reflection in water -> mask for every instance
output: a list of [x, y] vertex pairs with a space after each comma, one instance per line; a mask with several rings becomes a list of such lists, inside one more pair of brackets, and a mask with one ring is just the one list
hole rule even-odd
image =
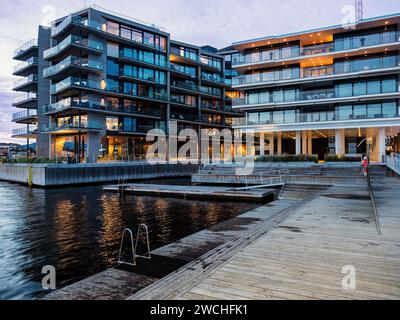
[[147, 197], [128, 195], [121, 199], [118, 194], [104, 194], [101, 186], [79, 187], [56, 189], [32, 189], [19, 185], [0, 182], [0, 299], [22, 299], [37, 298], [46, 293], [42, 291], [40, 283], [42, 278], [41, 270], [44, 265], [53, 265], [57, 270], [57, 288], [73, 283], [116, 264], [122, 230], [127, 227], [134, 229], [142, 222], [149, 227], [151, 247], [154, 249], [178, 240], [197, 231], [204, 229], [256, 207], [252, 204], [221, 202], [191, 201], [176, 199]]

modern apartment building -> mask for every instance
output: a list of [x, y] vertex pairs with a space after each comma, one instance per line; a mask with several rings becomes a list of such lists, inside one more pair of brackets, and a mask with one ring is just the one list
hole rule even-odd
[[52, 28], [39, 28], [39, 41], [35, 40], [17, 50], [14, 58], [25, 61], [16, 67], [15, 75], [27, 76], [15, 85], [15, 90], [27, 92], [27, 96], [15, 102], [15, 106], [27, 108], [26, 113], [14, 115], [15, 121], [26, 123], [26, 127], [12, 133], [16, 137], [37, 138], [38, 157], [70, 157], [79, 161], [94, 162], [100, 158], [105, 159], [125, 158], [139, 159], [144, 157], [150, 142], [146, 141], [146, 135], [151, 129], [158, 128], [168, 132], [169, 120], [177, 120], [179, 130], [190, 127], [198, 131], [202, 129], [226, 128], [232, 126], [232, 117], [244, 115], [225, 105], [224, 58], [217, 53], [217, 49], [208, 46], [203, 48], [170, 40], [170, 34], [153, 25], [146, 25], [96, 7], [90, 7], [55, 21]]
[[321, 160], [328, 154], [366, 154], [365, 139], [372, 143], [371, 153], [373, 161], [380, 161], [387, 151], [400, 151], [400, 115], [399, 111], [400, 101], [399, 83], [400, 65], [399, 55], [400, 45], [400, 14], [361, 20], [352, 28], [345, 28], [341, 25], [296, 33], [262, 38], [234, 43], [233, 48], [239, 52], [232, 57], [233, 68], [241, 74], [233, 79], [233, 88], [243, 92], [244, 97], [234, 100], [234, 109], [246, 111], [246, 117], [239, 120], [235, 127], [247, 132], [254, 130], [263, 142], [255, 152], [259, 154], [317, 154]]
[[39, 37], [16, 50], [14, 58], [23, 61], [15, 67], [14, 74], [25, 77], [14, 85], [16, 91], [23, 91], [24, 95], [14, 100], [14, 106], [26, 109], [13, 115], [13, 121], [26, 125], [13, 132], [14, 137], [37, 138], [37, 154], [41, 157], [69, 157], [84, 161], [94, 162], [100, 159], [127, 157], [138, 159], [144, 157], [151, 142], [146, 141], [146, 135], [151, 129], [158, 128], [168, 131], [170, 119], [178, 123], [178, 131], [189, 128], [197, 130], [207, 129], [212, 137], [214, 129], [235, 128], [247, 132], [256, 132], [259, 143], [252, 152], [256, 155], [317, 154], [321, 160], [328, 154], [350, 155], [367, 153], [367, 141], [372, 143], [372, 159], [378, 162], [387, 151], [400, 151], [400, 99], [399, 84], [400, 62], [399, 55], [400, 45], [399, 14], [362, 20], [351, 28], [336, 26], [278, 36], [242, 41], [220, 50], [207, 46], [201, 47], [172, 40], [169, 34], [161, 28], [132, 20], [96, 7], [90, 7], [57, 20], [51, 28], [39, 27]]

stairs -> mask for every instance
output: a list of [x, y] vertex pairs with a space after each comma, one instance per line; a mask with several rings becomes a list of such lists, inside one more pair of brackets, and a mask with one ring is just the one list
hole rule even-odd
[[322, 191], [327, 190], [328, 186], [313, 185], [291, 184], [285, 184], [279, 195], [279, 200], [302, 200], [313, 196], [318, 193]]

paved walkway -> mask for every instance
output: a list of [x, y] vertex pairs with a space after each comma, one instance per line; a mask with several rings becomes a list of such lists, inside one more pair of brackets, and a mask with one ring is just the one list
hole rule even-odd
[[[334, 299], [400, 299], [400, 180], [395, 178], [387, 178], [374, 181], [374, 185], [383, 236], [378, 235], [369, 194], [365, 186], [333, 186], [314, 199], [295, 209], [293, 213], [277, 227], [240, 250], [228, 259], [214, 268], [208, 267], [208, 273], [200, 273], [190, 278], [185, 278], [185, 270], [181, 270], [134, 295], [130, 299], [156, 299], [161, 297], [167, 299]], [[342, 270], [344, 266], [354, 266], [356, 273], [356, 290], [344, 290], [342, 286], [343, 277]], [[173, 283], [167, 291], [162, 287], [168, 287], [168, 283]]]

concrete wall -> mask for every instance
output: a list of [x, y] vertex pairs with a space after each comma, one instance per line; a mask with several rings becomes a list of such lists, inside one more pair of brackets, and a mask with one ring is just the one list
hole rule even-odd
[[41, 114], [41, 106], [46, 105], [50, 103], [50, 81], [43, 78], [43, 70], [51, 64], [43, 59], [43, 52], [48, 49], [51, 45], [50, 28], [40, 26], [38, 36], [38, 111], [38, 124], [37, 147], [37, 156], [42, 158], [46, 158], [50, 157], [50, 146], [49, 142], [50, 138], [50, 135], [42, 132], [44, 128], [48, 125], [48, 116]]
[[169, 177], [180, 177], [189, 176], [198, 170], [198, 165], [165, 164], [153, 165], [145, 163], [137, 164], [138, 163], [125, 164], [94, 164], [72, 165], [32, 164], [34, 165], [24, 164], [12, 164], [0, 165], [0, 180], [28, 184], [29, 168], [32, 167], [32, 184], [36, 186], [40, 186], [44, 187], [94, 183], [98, 183], [115, 182], [121, 179], [129, 180], [158, 178]]

